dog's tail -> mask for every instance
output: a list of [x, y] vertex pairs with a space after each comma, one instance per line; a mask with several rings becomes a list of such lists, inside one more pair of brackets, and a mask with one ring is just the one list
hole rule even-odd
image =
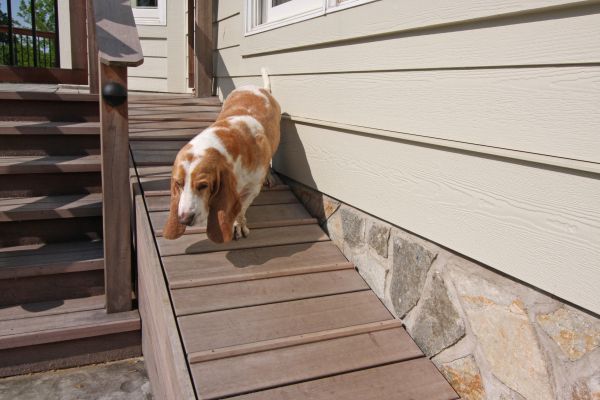
[[270, 92], [271, 92], [271, 84], [269, 76], [266, 68], [264, 67], [261, 68], [261, 73], [263, 81], [263, 87]]

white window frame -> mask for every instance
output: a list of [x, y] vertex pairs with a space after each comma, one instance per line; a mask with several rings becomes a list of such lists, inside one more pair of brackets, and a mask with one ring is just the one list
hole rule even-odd
[[[271, 0], [245, 0], [245, 36], [248, 36], [263, 32], [323, 15], [378, 0], [293, 0], [275, 7], [271, 7]], [[268, 21], [262, 22], [263, 19]]]
[[[142, 8], [132, 7], [132, 9], [136, 25], [166, 25], [166, 4], [167, 0], [157, 0], [157, 8]], [[183, 1], [181, 0], [175, 0], [178, 1]]]

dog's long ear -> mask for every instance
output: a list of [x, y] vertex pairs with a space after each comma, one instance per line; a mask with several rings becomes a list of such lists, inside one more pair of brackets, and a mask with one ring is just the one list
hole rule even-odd
[[209, 213], [207, 223], [207, 235], [210, 240], [217, 243], [226, 243], [232, 240], [233, 232], [233, 226], [235, 219], [241, 210], [241, 203], [236, 188], [236, 180], [229, 166], [224, 165], [216, 169], [213, 191], [209, 206]]
[[186, 229], [186, 226], [180, 223], [178, 217], [178, 208], [180, 197], [181, 191], [172, 177], [171, 179], [171, 189], [170, 210], [168, 218], [166, 223], [163, 229], [163, 237], [170, 240], [176, 239], [182, 236]]

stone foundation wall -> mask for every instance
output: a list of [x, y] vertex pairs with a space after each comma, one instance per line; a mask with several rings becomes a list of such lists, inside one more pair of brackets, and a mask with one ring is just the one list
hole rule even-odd
[[426, 355], [432, 359], [463, 399], [600, 400], [600, 321], [598, 317], [567, 305], [533, 288], [513, 280], [428, 241], [291, 180], [284, 178], [298, 197], [321, 224], [348, 259], [354, 263], [363, 277], [392, 313], [403, 321], [407, 330]]

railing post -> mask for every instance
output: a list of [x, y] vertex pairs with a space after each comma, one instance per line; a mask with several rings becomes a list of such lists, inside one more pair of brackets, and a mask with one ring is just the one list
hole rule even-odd
[[194, 37], [195, 69], [194, 73], [195, 85], [194, 85], [196, 97], [205, 97], [213, 95], [213, 22], [213, 0], [196, 0], [195, 9], [195, 28]]
[[103, 202], [103, 222], [104, 242], [106, 309], [108, 313], [127, 311], [132, 309], [131, 298], [132, 289], [131, 274], [131, 243], [129, 185], [129, 155], [127, 87], [127, 66], [107, 65], [100, 62], [98, 68], [100, 77], [100, 117], [102, 129], [101, 140], [102, 172]]
[[95, 94], [99, 93], [99, 81], [98, 46], [96, 38], [96, 26], [94, 18], [94, 8], [91, 0], [86, 0], [87, 30], [88, 58], [88, 69], [90, 93]]

